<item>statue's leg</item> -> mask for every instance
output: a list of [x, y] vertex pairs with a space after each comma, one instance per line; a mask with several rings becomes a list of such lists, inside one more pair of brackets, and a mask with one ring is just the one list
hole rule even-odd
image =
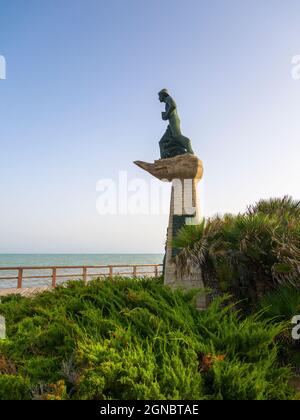
[[160, 140], [159, 145], [160, 149], [160, 153], [161, 159], [164, 159], [166, 154], [166, 140], [164, 137]]
[[182, 135], [181, 131], [180, 120], [178, 116], [176, 115], [172, 115], [169, 120], [169, 124], [171, 134], [173, 138], [174, 138], [178, 137]]
[[164, 159], [165, 157], [165, 143], [162, 138], [159, 143], [160, 151], [160, 155], [161, 159]]
[[174, 142], [178, 146], [184, 149], [185, 152], [183, 153], [194, 154], [194, 152], [192, 148], [192, 145], [190, 139], [186, 137], [181, 135], [176, 138]]
[[170, 145], [171, 135], [171, 131], [169, 125], [164, 135], [161, 139], [159, 143], [160, 151], [160, 155], [162, 160], [163, 159], [169, 157], [167, 153], [168, 146]]
[[186, 138], [185, 145], [185, 147], [187, 151], [187, 153], [192, 154], [194, 154], [194, 152], [192, 148], [192, 144], [190, 139]]

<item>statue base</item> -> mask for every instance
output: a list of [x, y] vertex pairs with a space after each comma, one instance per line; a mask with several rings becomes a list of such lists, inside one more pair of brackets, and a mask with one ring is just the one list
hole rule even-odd
[[[163, 159], [150, 163], [139, 161], [133, 162], [138, 166], [160, 180], [172, 183], [171, 202], [170, 208], [169, 223], [167, 233], [164, 279], [165, 285], [175, 288], [191, 289], [192, 288], [204, 288], [200, 270], [190, 267], [187, 273], [182, 272], [177, 265], [176, 260], [176, 255], [181, 251], [173, 246], [173, 240], [183, 226], [187, 224], [200, 224], [200, 219], [199, 202], [198, 197], [197, 186], [203, 175], [203, 165], [196, 155], [185, 154], [170, 158]], [[199, 309], [206, 307], [206, 298], [204, 296], [199, 298], [197, 305]]]

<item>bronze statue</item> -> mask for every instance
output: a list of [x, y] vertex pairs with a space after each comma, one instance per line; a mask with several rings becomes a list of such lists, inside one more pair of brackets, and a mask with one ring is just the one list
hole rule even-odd
[[194, 154], [191, 144], [191, 140], [181, 134], [180, 120], [178, 115], [176, 102], [174, 100], [170, 95], [167, 89], [164, 89], [159, 92], [159, 101], [166, 104], [165, 112], [162, 112], [162, 119], [165, 121], [169, 121], [169, 124], [165, 133], [159, 143], [160, 149], [161, 159], [169, 158], [185, 154]]

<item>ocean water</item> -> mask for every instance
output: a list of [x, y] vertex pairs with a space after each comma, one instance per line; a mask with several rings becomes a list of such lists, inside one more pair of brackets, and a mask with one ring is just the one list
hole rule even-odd
[[[147, 264], [163, 264], [163, 254], [0, 254], [0, 267], [49, 267], [53, 266], [57, 267], [66, 266], [88, 266], [111, 265], [130, 265], [134, 264], [138, 265]], [[38, 287], [51, 285], [51, 270], [24, 270], [23, 277], [32, 276], [37, 276], [35, 279], [23, 279], [23, 287]], [[76, 279], [82, 272], [82, 270], [74, 269], [58, 269], [57, 274], [57, 284], [61, 283], [71, 279]], [[7, 280], [1, 279], [1, 277], [17, 277], [17, 270], [0, 271], [0, 284], [0, 289], [7, 288], [14, 288], [17, 284], [17, 280]], [[98, 274], [107, 274], [109, 270], [103, 269], [99, 269], [95, 270], [91, 269], [88, 272], [88, 280], [94, 277]], [[133, 269], [123, 268], [114, 268], [114, 274], [123, 273], [126, 275], [130, 275]], [[138, 270], [142, 273], [146, 273], [153, 270], [152, 268], [142, 268]], [[38, 276], [48, 276], [50, 278], [43, 278]], [[69, 276], [70, 275], [73, 277], [58, 277], [61, 276]]]

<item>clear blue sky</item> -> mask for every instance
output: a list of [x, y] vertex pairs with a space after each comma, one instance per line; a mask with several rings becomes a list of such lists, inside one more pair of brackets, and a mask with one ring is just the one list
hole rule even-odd
[[108, 0], [0, 0], [0, 54], [7, 58], [7, 80], [0, 80], [0, 195], [0, 252], [159, 252], [163, 249], [168, 216], [99, 216], [96, 211], [96, 181], [102, 178], [117, 178], [119, 170], [128, 171], [130, 177], [150, 178], [132, 165], [132, 161], [137, 159], [151, 161], [158, 157], [158, 142], [165, 128], [160, 118], [161, 107], [156, 96], [159, 89], [168, 87], [178, 103], [184, 134], [192, 139], [195, 150], [204, 163], [205, 177], [202, 187], [202, 208], [205, 215], [240, 211], [258, 199], [289, 194], [299, 199], [300, 113], [300, 82], [291, 78], [291, 58], [300, 53], [299, 20], [300, 0]]

